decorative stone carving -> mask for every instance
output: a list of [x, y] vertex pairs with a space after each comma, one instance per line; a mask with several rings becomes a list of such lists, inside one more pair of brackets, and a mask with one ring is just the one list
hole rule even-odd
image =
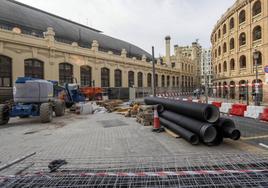
[[147, 59], [146, 55], [143, 55], [142, 57], [142, 61], [144, 61], [144, 63]]
[[127, 57], [127, 53], [126, 49], [122, 49], [121, 53], [121, 57], [122, 57], [126, 58]]
[[99, 45], [98, 41], [97, 40], [93, 40], [92, 44], [92, 48], [91, 49], [96, 52], [98, 51]]
[[44, 32], [44, 37], [49, 40], [49, 41], [54, 42], [55, 38], [54, 40], [55, 34], [54, 29], [52, 27], [48, 27], [46, 32]]

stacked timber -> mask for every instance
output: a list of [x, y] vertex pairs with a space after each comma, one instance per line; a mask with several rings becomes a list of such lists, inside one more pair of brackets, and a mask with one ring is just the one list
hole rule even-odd
[[136, 121], [144, 126], [152, 126], [153, 124], [154, 106], [148, 106], [144, 105], [139, 107], [138, 112], [136, 117]]
[[97, 102], [97, 105], [99, 105], [106, 108], [108, 112], [113, 112], [117, 110], [119, 105], [123, 104], [123, 101], [121, 100], [107, 100], [105, 101], [101, 101]]
[[220, 114], [219, 109], [212, 105], [208, 104], [201, 104], [189, 102], [157, 98], [149, 97], [144, 99], [147, 105], [160, 105], [164, 108], [159, 108], [160, 120], [161, 125], [171, 130], [189, 142], [194, 145], [198, 144], [200, 140], [207, 145], [210, 146], [218, 145], [222, 143], [224, 138], [228, 138], [234, 140], [238, 140], [240, 137], [240, 131], [235, 128], [235, 123], [230, 119], [224, 118], [220, 118]]

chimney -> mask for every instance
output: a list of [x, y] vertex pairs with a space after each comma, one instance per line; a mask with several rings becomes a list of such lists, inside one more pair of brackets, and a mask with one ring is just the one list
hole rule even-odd
[[170, 42], [171, 38], [170, 36], [166, 36], [165, 38], [166, 44], [166, 62], [168, 66], [171, 66], [171, 46]]

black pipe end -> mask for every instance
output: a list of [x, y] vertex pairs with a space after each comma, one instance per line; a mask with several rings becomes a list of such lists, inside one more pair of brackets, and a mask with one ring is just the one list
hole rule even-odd
[[198, 145], [200, 141], [199, 142], [199, 137], [197, 135], [193, 135], [190, 139], [190, 143], [193, 145]]
[[213, 142], [216, 138], [217, 136], [217, 131], [215, 127], [211, 125], [205, 125], [201, 128], [200, 133], [200, 135], [205, 143], [209, 143]]
[[160, 104], [158, 104], [157, 106], [156, 104], [156, 109], [159, 114], [163, 113], [165, 110], [164, 106]]
[[208, 123], [215, 123], [219, 120], [220, 116], [220, 113], [218, 108], [212, 105], [208, 105], [206, 108], [204, 116]]
[[239, 140], [241, 136], [241, 132], [239, 130], [235, 129], [231, 132], [230, 137], [232, 140]]

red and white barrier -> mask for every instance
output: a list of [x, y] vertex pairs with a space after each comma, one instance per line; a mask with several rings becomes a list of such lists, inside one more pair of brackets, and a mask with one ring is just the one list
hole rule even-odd
[[264, 111], [265, 107], [263, 106], [249, 106], [248, 105], [247, 110], [244, 114], [245, 117], [253, 118], [256, 119], [260, 117], [260, 113], [261, 115]]

